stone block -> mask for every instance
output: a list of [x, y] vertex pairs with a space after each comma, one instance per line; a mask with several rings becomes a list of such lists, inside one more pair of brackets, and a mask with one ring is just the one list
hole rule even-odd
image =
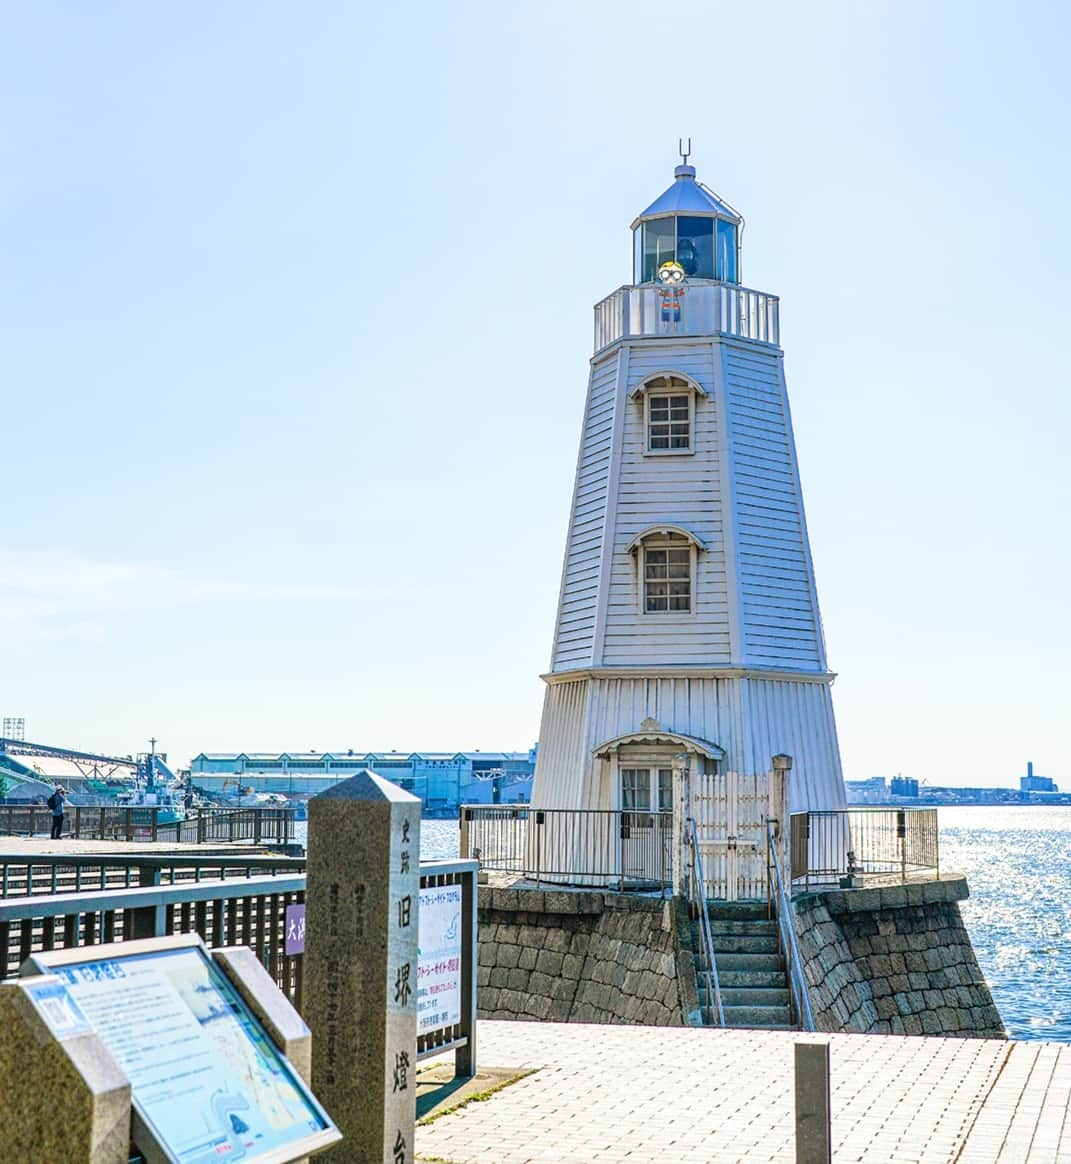
[[604, 907], [604, 895], [596, 892], [582, 892], [577, 895], [577, 903], [576, 912], [583, 914], [602, 914]]
[[[500, 911], [511, 913], [515, 913], [521, 908], [519, 902], [519, 891], [515, 889], [499, 888], [491, 890], [491, 908]], [[482, 905], [485, 889], [481, 888], [480, 895]]]
[[571, 999], [552, 999], [549, 1011], [546, 1017], [549, 1021], [556, 1022], [564, 1022], [569, 1021], [571, 1009]]
[[572, 935], [567, 931], [558, 927], [548, 928], [544, 943], [544, 949], [555, 953], [564, 954], [570, 950], [572, 942]]
[[496, 988], [508, 987], [509, 983], [509, 979], [510, 969], [502, 967], [491, 967], [489, 973], [489, 985]]
[[879, 1018], [885, 1020], [891, 1019], [892, 1016], [898, 1013], [898, 1004], [895, 996], [887, 996], [874, 999], [875, 1008]]
[[549, 997], [537, 995], [530, 995], [527, 1000], [524, 1013], [530, 1015], [534, 1018], [542, 1020], [547, 1018], [551, 1008], [551, 1000]]
[[522, 889], [517, 891], [518, 895], [518, 908], [526, 913], [535, 914], [540, 914], [544, 912], [546, 895], [543, 890], [533, 889]]
[[530, 974], [527, 989], [530, 994], [549, 998], [553, 996], [553, 987], [557, 979], [536, 970]]
[[498, 956], [498, 949], [496, 945], [488, 942], [480, 941], [478, 944], [478, 965], [490, 967], [497, 964]]
[[518, 967], [525, 970], [532, 970], [535, 966], [538, 954], [538, 950], [524, 945], [520, 950], [518, 957]]
[[919, 1016], [914, 1014], [904, 1014], [902, 1017], [902, 1022], [905, 1034], [917, 1036], [923, 1034], [923, 1029], [921, 1020]]
[[496, 963], [499, 968], [511, 969], [518, 966], [520, 952], [520, 947], [506, 944], [498, 947]]
[[572, 980], [579, 979], [583, 966], [583, 958], [575, 954], [569, 954], [564, 955], [562, 964], [561, 973], [564, 978]]
[[941, 1024], [935, 1012], [928, 1010], [921, 1012], [922, 1030], [924, 1034], [934, 1035], [942, 1033], [941, 1028]]
[[885, 910], [904, 909], [908, 903], [908, 894], [906, 886], [896, 886], [894, 887], [883, 887], [880, 891], [881, 908]]
[[539, 926], [526, 925], [521, 927], [520, 931], [518, 944], [525, 947], [530, 947], [534, 949], [542, 949], [546, 934], [546, 928]]
[[505, 985], [511, 990], [527, 993], [529, 989], [530, 977], [530, 972], [517, 968], [507, 970], [508, 979]]
[[656, 1026], [665, 1025], [666, 1016], [665, 1009], [658, 1003], [653, 1001], [649, 1001], [645, 1003], [641, 1012], [641, 1018], [644, 1025], [649, 1025]]
[[535, 969], [541, 973], [556, 977], [561, 973], [564, 958], [562, 953], [544, 949], [538, 953]]
[[577, 987], [576, 981], [564, 978], [559, 978], [554, 980], [551, 990], [551, 996], [554, 1001], [560, 1001], [571, 1002], [575, 996]]
[[517, 1015], [523, 1014], [527, 999], [527, 994], [516, 990], [504, 989], [499, 992], [499, 1006], [501, 1010]]

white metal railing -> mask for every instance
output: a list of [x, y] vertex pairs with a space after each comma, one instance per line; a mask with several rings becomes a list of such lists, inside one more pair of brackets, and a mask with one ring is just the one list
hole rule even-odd
[[725, 1026], [724, 1014], [705, 890], [705, 880], [695, 820], [691, 818], [688, 823], [690, 827], [691, 869], [690, 884], [690, 897], [697, 916], [699, 936], [700, 975], [706, 979], [707, 986], [706, 997], [702, 1007], [704, 1020], [707, 1025]]
[[791, 866], [788, 872], [793, 889], [808, 891], [813, 888], [836, 885], [846, 878], [854, 879], [849, 884], [859, 884], [865, 879], [906, 881], [910, 878], [929, 877], [940, 878], [937, 808], [895, 808], [854, 808], [842, 810], [816, 810], [791, 814]]
[[773, 822], [768, 820], [766, 825], [768, 858], [770, 865], [768, 888], [770, 904], [776, 912], [782, 953], [786, 963], [794, 1013], [803, 1030], [815, 1031], [814, 1020], [807, 987], [803, 972], [802, 960], [794, 927], [792, 909], [782, 876], [777, 854], [777, 846], [773, 831]]
[[683, 335], [710, 335], [720, 333], [774, 345], [779, 345], [779, 300], [777, 296], [733, 284], [702, 280], [686, 282], [680, 301], [680, 321], [663, 320], [662, 300], [656, 285], [622, 286], [594, 306], [594, 348], [596, 352], [623, 338]]
[[600, 888], [672, 890], [672, 813], [668, 811], [572, 809], [545, 809], [525, 804], [511, 805], [467, 805], [460, 807], [460, 856], [478, 858], [484, 869], [516, 874], [539, 884], [546, 881]]

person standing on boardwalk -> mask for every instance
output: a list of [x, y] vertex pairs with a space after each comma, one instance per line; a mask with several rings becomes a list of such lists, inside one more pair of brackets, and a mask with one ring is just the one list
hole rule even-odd
[[67, 792], [62, 786], [57, 786], [48, 803], [52, 811], [53, 816], [51, 832], [51, 839], [61, 839], [64, 820]]

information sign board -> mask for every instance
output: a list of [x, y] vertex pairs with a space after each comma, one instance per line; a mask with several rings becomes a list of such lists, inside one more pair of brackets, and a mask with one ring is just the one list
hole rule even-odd
[[455, 883], [421, 889], [419, 896], [419, 954], [417, 980], [418, 1036], [458, 1024], [461, 1020], [462, 941], [461, 929], [463, 885]]
[[339, 1131], [195, 936], [34, 954], [30, 964], [57, 977], [76, 1009], [93, 1028], [131, 1081], [135, 1144], [151, 1164], [196, 1164], [241, 1160], [247, 1164], [280, 1164], [300, 1158], [341, 1139]]

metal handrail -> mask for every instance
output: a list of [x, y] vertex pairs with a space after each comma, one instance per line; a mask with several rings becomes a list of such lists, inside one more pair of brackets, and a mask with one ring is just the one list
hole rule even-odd
[[717, 1026], [725, 1026], [724, 1013], [713, 945], [713, 941], [705, 895], [705, 879], [699, 847], [695, 818], [689, 818], [690, 832], [690, 845], [692, 853], [691, 897], [696, 908], [700, 935], [701, 959], [706, 962], [708, 983], [706, 1010], [709, 1016], [711, 995], [714, 1001], [714, 1015]]
[[768, 819], [766, 825], [769, 866], [773, 873], [773, 879], [768, 878], [768, 891], [772, 894], [775, 904], [781, 943], [788, 967], [788, 976], [796, 1014], [804, 1031], [815, 1031], [812, 1009], [802, 969], [802, 958], [792, 920], [792, 910], [783, 882], [773, 834], [772, 821]]

